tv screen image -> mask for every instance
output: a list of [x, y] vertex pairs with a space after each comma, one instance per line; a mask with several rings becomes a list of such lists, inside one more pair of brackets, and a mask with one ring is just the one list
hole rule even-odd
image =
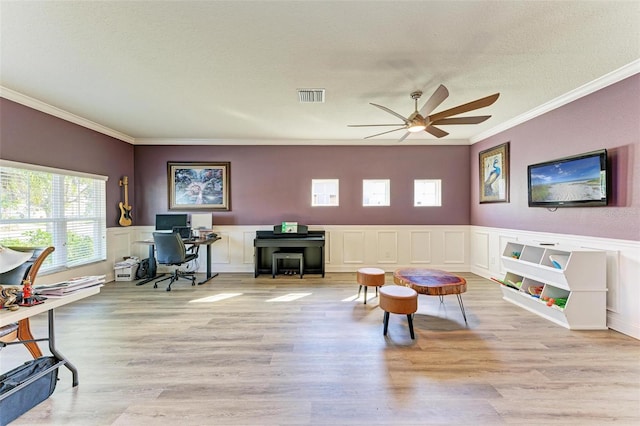
[[529, 206], [556, 207], [602, 206], [607, 204], [607, 159], [606, 150], [601, 150], [528, 166], [528, 176]]

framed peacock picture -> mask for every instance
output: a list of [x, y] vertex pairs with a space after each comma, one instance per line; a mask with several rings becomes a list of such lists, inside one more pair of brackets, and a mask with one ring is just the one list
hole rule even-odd
[[479, 168], [480, 178], [479, 180], [480, 192], [479, 203], [486, 203], [509, 202], [509, 141], [495, 147], [479, 152]]

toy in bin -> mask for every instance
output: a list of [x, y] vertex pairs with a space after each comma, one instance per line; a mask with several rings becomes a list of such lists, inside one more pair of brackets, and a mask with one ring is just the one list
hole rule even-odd
[[570, 256], [566, 255], [559, 255], [555, 254], [557, 255], [550, 255], [549, 258], [554, 268], [559, 269], [565, 269]]
[[535, 297], [539, 298], [542, 292], [543, 288], [543, 286], [529, 286], [528, 289], [529, 294]]
[[555, 305], [559, 307], [560, 308], [564, 308], [567, 302], [567, 298], [553, 298], [545, 296], [540, 298], [542, 299], [540, 300], [546, 301], [547, 306], [551, 307], [551, 306]]

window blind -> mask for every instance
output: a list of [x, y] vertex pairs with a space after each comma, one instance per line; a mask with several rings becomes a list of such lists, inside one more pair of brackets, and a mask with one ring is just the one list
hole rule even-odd
[[0, 165], [0, 246], [54, 246], [56, 250], [49, 256], [41, 268], [42, 272], [53, 272], [107, 259], [106, 257], [106, 177], [12, 162], [2, 161]]

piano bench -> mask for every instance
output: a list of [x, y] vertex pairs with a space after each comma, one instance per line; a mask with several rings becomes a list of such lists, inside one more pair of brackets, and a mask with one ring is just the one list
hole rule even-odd
[[304, 256], [302, 252], [285, 252], [277, 251], [272, 254], [272, 278], [274, 278], [278, 272], [278, 268], [279, 260], [291, 259], [298, 260], [299, 264], [299, 274], [301, 279], [303, 278], [304, 270]]

